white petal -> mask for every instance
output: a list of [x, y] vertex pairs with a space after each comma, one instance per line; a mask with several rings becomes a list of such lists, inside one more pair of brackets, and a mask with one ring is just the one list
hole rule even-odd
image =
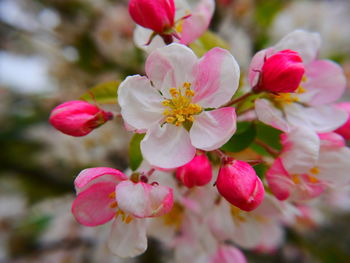
[[118, 256], [123, 258], [130, 257], [134, 257], [139, 255], [143, 253], [147, 248], [146, 226], [146, 222], [142, 219], [138, 219], [134, 218], [129, 224], [125, 224], [122, 220], [120, 215], [113, 223], [112, 228], [108, 242], [108, 246], [112, 253]]
[[289, 126], [288, 124], [284, 119], [281, 111], [275, 108], [268, 100], [264, 99], [257, 99], [255, 102], [255, 111], [257, 116], [260, 121], [277, 129], [287, 132], [289, 131]]
[[295, 126], [303, 126], [308, 127], [316, 132], [321, 133], [329, 132], [333, 131], [345, 123], [348, 117], [346, 112], [336, 108], [332, 105], [322, 105], [314, 107], [304, 107], [295, 103], [294, 103], [283, 108], [286, 114], [287, 121], [291, 124]]
[[148, 43], [153, 32], [152, 30], [144, 28], [140, 26], [136, 26], [135, 30], [134, 31], [134, 41], [136, 45], [136, 46], [145, 51], [148, 53], [150, 53], [156, 49], [165, 46], [165, 44], [163, 40], [162, 40], [160, 36], [155, 36], [149, 45], [145, 45]]
[[174, 125], [170, 124], [164, 124], [161, 128], [160, 125], [155, 125], [150, 128], [146, 134], [145, 138], [141, 142], [141, 150], [145, 159], [152, 165], [162, 168], [175, 168], [183, 165], [192, 160], [195, 154], [196, 149], [192, 146], [188, 132], [182, 127], [178, 127]]
[[158, 122], [163, 118], [164, 107], [161, 103], [163, 99], [157, 90], [152, 87], [149, 80], [145, 77], [137, 75], [127, 77], [120, 85], [118, 91], [118, 101], [121, 108], [121, 113], [126, 122], [132, 126], [137, 129], [148, 129], [153, 123]]
[[195, 117], [195, 120], [191, 128], [190, 132], [190, 136], [192, 144], [197, 148], [208, 151], [214, 150], [219, 148], [229, 140], [236, 130], [236, 118], [235, 109], [231, 107], [226, 107], [211, 111], [203, 111], [200, 115]]
[[295, 174], [308, 172], [315, 164], [317, 162], [320, 146], [320, 140], [317, 134], [312, 130], [306, 127], [300, 126], [298, 127], [293, 127], [289, 133], [284, 136], [283, 140], [284, 150], [281, 156], [282, 161], [285, 168], [290, 174]]
[[295, 30], [287, 35], [278, 42], [274, 47], [278, 51], [289, 49], [293, 50], [298, 52], [302, 58], [304, 63], [307, 64], [314, 60], [318, 53], [321, 43], [321, 39], [319, 33], [314, 33], [308, 32], [304, 30]]
[[195, 64], [197, 60], [196, 56], [191, 49], [183, 45], [177, 44], [172, 44], [165, 47], [157, 49], [150, 54], [146, 61], [146, 65], [145, 66], [147, 75], [157, 88], [161, 90], [164, 96], [167, 96], [167, 92], [170, 88], [182, 86], [184, 82], [192, 82], [192, 71]]

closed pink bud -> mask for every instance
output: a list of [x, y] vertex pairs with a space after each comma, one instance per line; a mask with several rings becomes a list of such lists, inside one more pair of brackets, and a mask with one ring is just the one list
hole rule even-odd
[[60, 105], [53, 109], [50, 116], [49, 121], [55, 128], [65, 134], [78, 137], [87, 135], [94, 129], [105, 123], [107, 121], [113, 118], [112, 113], [106, 112], [102, 110], [96, 106], [86, 102], [82, 101], [69, 101]]
[[262, 67], [259, 81], [257, 86], [253, 88], [257, 91], [265, 91], [281, 93], [288, 93], [296, 91], [299, 86], [305, 71], [302, 59], [297, 52], [290, 50], [283, 50], [267, 58]]
[[345, 140], [350, 140], [350, 102], [344, 102], [336, 104], [336, 107], [345, 111], [348, 113], [348, 118], [345, 124], [344, 124], [339, 128], [338, 128], [335, 132], [341, 135], [342, 135]]
[[174, 0], [129, 0], [129, 12], [132, 18], [135, 22], [141, 26], [152, 30], [157, 33], [161, 34], [170, 29], [174, 26], [175, 22], [175, 7]]
[[212, 177], [212, 168], [209, 160], [205, 154], [201, 154], [194, 157], [190, 162], [183, 166], [178, 168], [176, 172], [176, 176], [178, 180], [182, 182], [183, 184], [189, 188], [191, 188], [195, 186], [202, 186], [207, 184], [211, 181]]
[[229, 202], [233, 205], [243, 210], [248, 211], [254, 210], [256, 208], [260, 205], [264, 198], [264, 188], [262, 183], [259, 177], [257, 176], [255, 171], [248, 163], [230, 158], [225, 161], [223, 165], [220, 169], [216, 184], [218, 190], [221, 195]]

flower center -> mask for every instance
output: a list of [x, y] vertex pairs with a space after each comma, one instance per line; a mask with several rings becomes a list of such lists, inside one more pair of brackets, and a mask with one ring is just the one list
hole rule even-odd
[[[118, 204], [116, 201], [112, 201], [109, 208], [116, 209], [115, 218], [118, 218], [120, 215], [122, 220], [125, 224], [129, 224], [133, 219], [134, 218], [130, 215], [128, 215], [123, 211], [119, 208], [118, 209]], [[115, 200], [116, 196], [115, 190], [108, 195], [108, 196], [110, 199]]]
[[300, 100], [298, 96], [296, 95], [305, 93], [307, 90], [304, 88], [303, 88], [301, 84], [304, 82], [306, 82], [307, 79], [304, 75], [301, 81], [301, 82], [301, 83], [294, 93], [283, 93], [273, 94], [272, 97], [275, 102], [279, 104], [285, 104], [289, 105], [295, 102], [299, 102]]
[[[310, 183], [319, 183], [319, 180], [315, 176], [319, 174], [320, 172], [319, 168], [318, 167], [314, 167], [309, 170], [309, 174], [305, 174], [303, 175], [304, 180], [308, 181]], [[293, 174], [291, 175], [292, 181], [296, 184], [301, 184], [302, 182], [301, 177], [303, 176], [299, 174]]]
[[176, 88], [171, 88], [169, 91], [172, 98], [163, 101], [162, 103], [166, 108], [163, 113], [166, 117], [164, 122], [179, 126], [187, 121], [192, 122], [194, 121], [194, 116], [202, 112], [202, 108], [200, 105], [192, 103], [192, 99], [195, 93], [191, 88], [191, 83], [185, 82], [182, 87]]

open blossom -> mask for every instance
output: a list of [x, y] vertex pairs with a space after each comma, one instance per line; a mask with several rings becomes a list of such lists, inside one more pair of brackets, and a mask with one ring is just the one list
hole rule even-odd
[[179, 181], [180, 181], [186, 186], [190, 188], [196, 186], [202, 186], [207, 184], [211, 181], [212, 177], [212, 168], [210, 162], [208, 158], [205, 154], [202, 154], [195, 156], [192, 161], [191, 161], [185, 165], [178, 168], [177, 168], [176, 172], [176, 176]]
[[290, 133], [284, 134], [282, 139], [283, 149], [282, 153], [274, 162], [266, 174], [266, 178], [273, 194], [280, 200], [284, 200], [288, 199], [297, 201], [310, 199], [318, 196], [323, 193], [325, 189], [349, 184], [350, 180], [348, 173], [350, 166], [349, 160], [350, 156], [350, 149], [346, 147], [342, 137], [334, 133], [329, 133], [316, 135], [316, 134], [304, 127], [295, 127]]
[[231, 107], [218, 108], [230, 100], [238, 87], [239, 77], [239, 68], [236, 61], [228, 51], [220, 48], [215, 48], [209, 51], [199, 60], [191, 49], [179, 44], [172, 44], [163, 48], [156, 49], [146, 60], [146, 78], [138, 75], [127, 77], [120, 85], [118, 92], [118, 99], [124, 121], [136, 130], [146, 131], [146, 135], [141, 142], [141, 151], [146, 160], [152, 165], [163, 168], [174, 168], [184, 165], [193, 159], [197, 149], [209, 151], [219, 148], [228, 141], [236, 129], [236, 118], [235, 109]]
[[[207, 30], [214, 12], [215, 6], [215, 0], [202, 0], [195, 6], [191, 6], [191, 1], [181, 0], [175, 0], [175, 23], [171, 33], [175, 36], [171, 38], [174, 41], [182, 44], [187, 45], [193, 42], [197, 39]], [[144, 27], [137, 26], [137, 27], [134, 33], [134, 39], [136, 44], [139, 48], [143, 49], [148, 52], [152, 51], [158, 47], [164, 46], [165, 44], [161, 36], [155, 36], [151, 42], [152, 43], [148, 43], [154, 31], [148, 29]]]
[[231, 158], [224, 161], [224, 163], [220, 169], [218, 177], [216, 183], [217, 188], [219, 192], [227, 201], [243, 210], [248, 211], [254, 210], [256, 208], [260, 205], [264, 198], [264, 188], [262, 182], [256, 174], [254, 170], [248, 163], [241, 161], [235, 160]]
[[107, 121], [112, 119], [113, 117], [112, 113], [106, 112], [94, 105], [83, 101], [68, 101], [54, 108], [51, 113], [49, 120], [52, 126], [53, 126], [58, 130], [65, 134], [78, 137], [87, 135], [94, 129], [102, 125]]
[[287, 93], [294, 92], [298, 88], [304, 74], [304, 68], [301, 57], [299, 56], [297, 52], [290, 50], [283, 50], [273, 55], [266, 59], [262, 67], [258, 82], [254, 88], [255, 91], [266, 91], [278, 93]]
[[129, 180], [128, 177], [118, 170], [105, 167], [84, 169], [75, 179], [75, 186], [77, 193], [77, 197], [73, 203], [72, 208], [72, 212], [78, 222], [86, 226], [95, 226], [104, 224], [115, 218], [112, 228], [108, 244], [111, 251], [121, 257], [131, 257], [136, 256], [144, 252], [147, 248], [146, 225], [144, 218], [161, 216], [167, 213], [172, 209], [173, 201], [173, 193], [171, 188], [165, 186], [153, 185], [141, 182], [136, 183]]
[[345, 90], [346, 86], [346, 79], [342, 68], [334, 62], [327, 60], [318, 60], [317, 56], [320, 45], [320, 39], [319, 35], [315, 33], [311, 33], [301, 30], [296, 30], [286, 36], [274, 46], [259, 52], [253, 57], [250, 67], [249, 76], [249, 80], [251, 87], [256, 86], [259, 80], [260, 74], [265, 61], [279, 52], [288, 49], [296, 51], [302, 57], [305, 73], [299, 86], [294, 93], [286, 93], [272, 94], [266, 99], [259, 99], [255, 101], [255, 108], [258, 119], [263, 122], [285, 132], [289, 131], [290, 125], [299, 126], [306, 126], [318, 133], [330, 132], [342, 125], [346, 120], [346, 114], [332, 105], [331, 104], [341, 97]]
[[129, 0], [129, 12], [134, 21], [138, 24], [146, 28], [148, 28], [158, 33], [162, 34], [169, 30], [174, 26], [175, 20], [175, 7], [174, 0]]

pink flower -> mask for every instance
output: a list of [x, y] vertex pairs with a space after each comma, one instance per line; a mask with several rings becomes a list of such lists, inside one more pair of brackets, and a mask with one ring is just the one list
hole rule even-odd
[[212, 168], [210, 162], [208, 158], [205, 154], [202, 154], [195, 156], [192, 161], [181, 167], [177, 168], [176, 172], [176, 176], [178, 180], [182, 182], [186, 187], [191, 188], [195, 186], [203, 186], [207, 184], [211, 181], [212, 177]]
[[[182, 44], [187, 45], [193, 42], [201, 36], [207, 30], [214, 12], [215, 6], [215, 0], [201, 0], [196, 6], [192, 6], [191, 1], [181, 0], [175, 0], [175, 24], [173, 28], [173, 34], [177, 36], [173, 38], [173, 42], [177, 42]], [[134, 38], [136, 45], [140, 48], [150, 52], [156, 49], [156, 48], [164, 46], [165, 44], [161, 36], [155, 36], [150, 44], [148, 43], [154, 31], [138, 26], [134, 33]]]
[[103, 224], [115, 218], [109, 240], [109, 247], [112, 252], [121, 257], [131, 257], [136, 256], [144, 252], [147, 248], [146, 227], [146, 223], [142, 218], [162, 216], [167, 213], [172, 209], [173, 201], [173, 193], [172, 189], [164, 186], [156, 185], [151, 185], [141, 182], [135, 183], [128, 180], [128, 177], [118, 170], [103, 167], [85, 169], [79, 174], [75, 180], [75, 186], [77, 193], [77, 197], [73, 203], [72, 208], [72, 212], [78, 222], [86, 226], [95, 226]]
[[223, 165], [220, 169], [216, 184], [217, 188], [219, 192], [227, 201], [243, 210], [248, 211], [254, 210], [260, 205], [264, 198], [264, 188], [262, 182], [256, 174], [253, 168], [247, 163], [242, 161], [235, 160], [232, 158], [227, 159], [229, 160], [225, 160]]
[[[151, 53], [146, 62], [146, 73], [148, 78], [137, 75], [128, 77], [120, 85], [118, 92], [118, 98], [122, 116], [125, 122], [136, 130], [146, 130], [146, 135], [141, 142], [141, 150], [144, 157], [151, 165], [163, 168], [174, 168], [184, 165], [193, 159], [197, 148], [202, 150], [209, 151], [219, 148], [228, 141], [236, 129], [236, 119], [235, 108], [229, 107], [215, 109], [228, 102], [237, 89], [239, 80], [239, 68], [236, 61], [227, 50], [216, 48], [209, 51], [199, 60], [191, 49], [179, 44], [172, 44], [163, 48], [158, 49]], [[210, 108], [215, 110], [205, 110]]]
[[350, 140], [350, 102], [344, 102], [336, 104], [336, 107], [347, 112], [348, 116], [348, 118], [345, 124], [336, 130], [335, 132], [343, 136], [345, 140]]
[[68, 101], [54, 108], [51, 113], [49, 120], [52, 126], [63, 133], [73, 136], [79, 137], [80, 136], [84, 136], [90, 133], [94, 129], [102, 125], [107, 121], [112, 119], [113, 117], [112, 113], [106, 112], [96, 106], [86, 102], [82, 101]]
[[263, 122], [285, 132], [289, 132], [290, 126], [306, 126], [318, 133], [330, 132], [336, 129], [346, 121], [346, 114], [342, 111], [329, 104], [339, 99], [345, 90], [346, 86], [346, 79], [343, 71], [341, 67], [332, 61], [316, 59], [321, 42], [319, 34], [311, 33], [301, 30], [295, 30], [286, 36], [274, 46], [258, 52], [253, 58], [249, 70], [249, 81], [252, 88], [259, 84], [260, 74], [263, 71], [264, 63], [277, 54], [287, 49], [296, 51], [302, 59], [305, 73], [299, 86], [294, 93], [269, 94], [271, 102], [266, 99], [257, 99], [255, 102], [255, 108], [258, 119]]
[[212, 263], [233, 263], [231, 262], [238, 263], [247, 263], [247, 261], [244, 255], [241, 250], [233, 246], [227, 245], [223, 245], [219, 246], [216, 252], [209, 262]]
[[298, 88], [304, 74], [304, 68], [301, 57], [299, 56], [297, 52], [290, 50], [283, 50], [273, 55], [266, 59], [262, 67], [260, 78], [257, 84], [254, 88], [255, 91], [281, 92], [284, 93], [294, 92]]
[[129, 0], [129, 12], [131, 16], [135, 22], [143, 27], [150, 29], [157, 33], [162, 34], [169, 30], [174, 26], [175, 20], [175, 7], [174, 0]]

